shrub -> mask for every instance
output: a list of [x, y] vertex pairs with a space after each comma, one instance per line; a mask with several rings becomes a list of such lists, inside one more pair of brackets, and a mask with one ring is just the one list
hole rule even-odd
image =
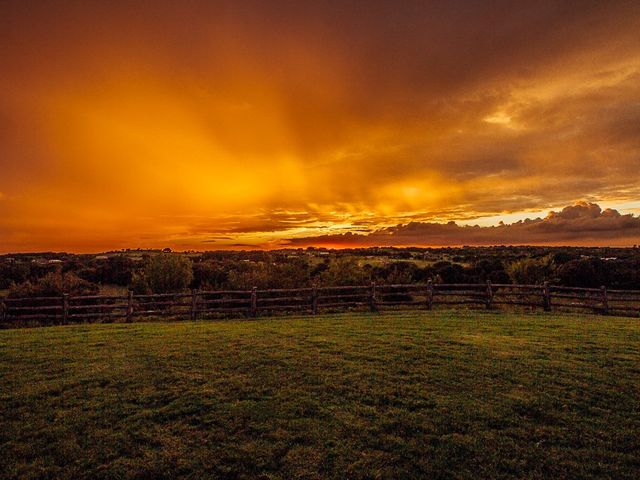
[[435, 277], [440, 278], [442, 283], [466, 283], [468, 279], [465, 269], [462, 265], [448, 262], [437, 262], [433, 267]]
[[99, 289], [98, 285], [87, 281], [80, 278], [70, 271], [62, 275], [60, 272], [52, 272], [33, 282], [27, 281], [11, 287], [8, 296], [11, 298], [25, 298], [38, 297], [61, 296], [66, 292], [74, 296], [85, 295], [94, 295], [98, 293]]
[[547, 281], [551, 281], [554, 273], [554, 265], [549, 256], [538, 258], [525, 258], [515, 261], [508, 265], [507, 272], [513, 283], [520, 284], [541, 284]]
[[227, 281], [230, 288], [235, 289], [249, 289], [255, 286], [260, 289], [281, 288], [301, 288], [309, 285], [310, 274], [308, 265], [306, 263], [297, 261], [287, 261], [286, 263], [266, 262], [249, 262], [239, 265], [234, 269], [229, 272]]
[[568, 261], [558, 269], [558, 277], [563, 285], [579, 287], [598, 287], [607, 284], [607, 277], [604, 263], [600, 259], [594, 258], [585, 258]]
[[348, 258], [337, 258], [329, 264], [328, 268], [318, 275], [319, 285], [334, 286], [343, 286], [366, 285], [371, 281], [371, 277], [367, 271], [358, 265], [356, 261]]
[[22, 263], [0, 263], [0, 289], [8, 289], [14, 283], [21, 283], [27, 280], [30, 274], [29, 267]]
[[134, 273], [129, 287], [133, 292], [134, 294], [139, 295], [146, 295], [151, 293], [151, 289], [148, 284], [145, 277], [142, 273]]
[[193, 265], [193, 275], [192, 287], [204, 290], [215, 290], [224, 288], [226, 286], [229, 274], [229, 268], [224, 263], [215, 261], [201, 261]]
[[180, 255], [163, 253], [155, 256], [150, 259], [144, 270], [144, 279], [153, 293], [170, 293], [182, 291], [186, 289], [193, 279], [192, 262], [188, 257]]

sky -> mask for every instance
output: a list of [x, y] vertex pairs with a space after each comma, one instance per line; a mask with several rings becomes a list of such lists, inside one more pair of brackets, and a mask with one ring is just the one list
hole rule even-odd
[[124, 248], [222, 249], [321, 246], [511, 244], [640, 245], [640, 2], [634, 1], [348, 1], [58, 1], [2, 0], [0, 12], [0, 252], [57, 251], [92, 252]]

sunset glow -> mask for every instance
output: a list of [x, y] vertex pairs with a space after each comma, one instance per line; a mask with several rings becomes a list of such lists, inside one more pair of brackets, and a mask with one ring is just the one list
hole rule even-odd
[[[290, 246], [348, 246], [381, 243], [380, 232], [397, 225], [456, 222], [460, 225], [511, 223], [576, 204], [599, 222], [590, 235], [568, 235], [573, 216], [553, 217], [550, 236], [504, 236], [504, 243], [597, 244], [631, 245], [640, 242], [640, 230], [633, 221], [640, 207], [640, 8], [639, 2], [588, 2], [560, 7], [557, 2], [499, 2], [488, 7], [484, 2], [285, 2], [142, 2], [118, 4], [88, 1], [59, 3], [2, 2], [0, 46], [0, 252], [55, 250], [83, 252], [142, 247], [206, 250], [222, 248], [274, 248]], [[422, 235], [398, 243], [428, 245], [501, 242], [501, 236], [457, 234], [441, 241], [427, 228]], [[348, 231], [356, 240], [342, 241]]]

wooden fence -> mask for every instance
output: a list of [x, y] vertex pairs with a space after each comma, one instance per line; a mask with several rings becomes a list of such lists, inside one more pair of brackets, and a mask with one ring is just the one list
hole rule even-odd
[[251, 317], [287, 312], [314, 314], [351, 309], [366, 309], [372, 311], [384, 309], [415, 308], [430, 309], [441, 306], [467, 305], [490, 309], [519, 307], [546, 310], [574, 310], [601, 314], [640, 317], [640, 290], [613, 290], [605, 288], [581, 288], [543, 285], [487, 284], [414, 284], [323, 287], [289, 289], [204, 291], [194, 290], [189, 293], [135, 295], [131, 292], [124, 296], [75, 296], [24, 298], [0, 298], [0, 323], [6, 327], [33, 324], [62, 324], [92, 321], [112, 321], [119, 318], [129, 323], [140, 318], [161, 316], [190, 319], [242, 316]]

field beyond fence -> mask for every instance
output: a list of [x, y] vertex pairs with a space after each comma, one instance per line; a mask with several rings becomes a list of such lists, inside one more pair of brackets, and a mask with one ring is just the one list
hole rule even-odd
[[129, 322], [146, 317], [160, 316], [189, 319], [241, 316], [252, 317], [287, 312], [314, 314], [323, 312], [359, 309], [372, 310], [409, 308], [430, 310], [435, 307], [463, 305], [491, 309], [517, 307], [534, 309], [591, 312], [605, 315], [640, 316], [640, 290], [613, 290], [605, 288], [585, 288], [545, 285], [487, 284], [414, 284], [318, 287], [290, 289], [265, 289], [204, 291], [194, 290], [188, 293], [178, 293], [135, 295], [131, 292], [121, 296], [71, 296], [66, 294], [60, 297], [0, 298], [0, 318], [4, 326], [17, 326], [33, 324], [62, 324], [92, 321], [112, 321], [120, 319]]

